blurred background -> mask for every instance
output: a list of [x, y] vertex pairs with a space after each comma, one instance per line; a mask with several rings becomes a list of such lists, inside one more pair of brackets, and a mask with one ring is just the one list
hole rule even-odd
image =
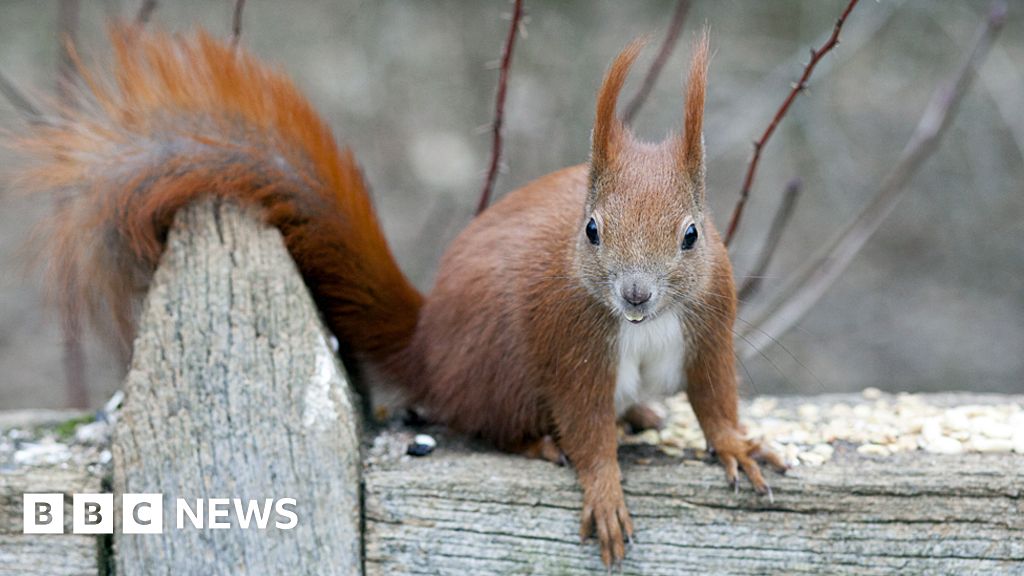
[[[1024, 391], [1024, 6], [1011, 1], [1009, 19], [937, 153], [927, 161], [896, 208], [837, 283], [801, 322], [760, 356], [745, 362], [744, 393], [812, 393], [850, 391], [872, 386], [891, 391]], [[364, 165], [386, 232], [402, 266], [420, 288], [429, 289], [442, 249], [471, 218], [487, 167], [496, 70], [511, 8], [509, 1], [401, 0], [249, 0], [245, 11], [242, 44], [288, 72]], [[773, 296], [791, 273], [844, 226], [869, 199], [907, 141], [933, 89], [957, 67], [988, 7], [986, 2], [864, 0], [844, 28], [841, 45], [825, 58], [764, 152], [753, 193], [732, 252], [737, 277], [749, 272], [787, 181], [803, 178], [802, 195], [758, 298]], [[713, 51], [705, 126], [708, 155], [708, 187], [715, 219], [723, 229], [738, 194], [752, 146], [806, 64], [810, 47], [821, 45], [846, 1], [693, 1], [680, 43], [635, 124], [639, 135], [654, 141], [681, 124], [683, 82], [692, 38], [705, 22], [711, 27]], [[630, 39], [646, 32], [654, 37], [623, 94], [635, 92], [676, 7], [671, 0], [526, 0], [528, 35], [516, 47], [507, 100], [504, 166], [496, 188], [498, 196], [543, 174], [587, 159], [594, 95], [607, 64]], [[29, 231], [53, 206], [38, 198], [24, 198], [0, 180], [0, 409], [68, 406], [58, 318], [43, 306], [38, 274], [26, 272]], [[2, 0], [0, 4], [0, 70], [35, 98], [51, 98], [58, 74], [58, 1]], [[233, 1], [163, 1], [150, 25], [184, 31], [199, 25], [228, 37]], [[106, 62], [105, 25], [112, 16], [133, 17], [139, 6], [134, 0], [81, 1], [78, 47], [86, 63]], [[121, 363], [90, 335], [84, 374], [90, 406], [100, 405], [120, 384]], [[22, 126], [14, 107], [0, 100], [0, 128], [15, 132]], [[0, 151], [0, 173], [17, 161], [8, 151]]]

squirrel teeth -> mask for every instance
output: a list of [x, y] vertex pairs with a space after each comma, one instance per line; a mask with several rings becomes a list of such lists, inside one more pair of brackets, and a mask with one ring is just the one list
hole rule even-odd
[[639, 312], [636, 312], [627, 310], [623, 312], [627, 320], [634, 323], [638, 323], [644, 320], [645, 315]]

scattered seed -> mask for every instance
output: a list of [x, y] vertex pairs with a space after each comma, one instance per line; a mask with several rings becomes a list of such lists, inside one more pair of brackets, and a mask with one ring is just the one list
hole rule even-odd
[[[946, 407], [931, 404], [927, 395], [901, 393], [892, 396], [873, 387], [861, 392], [862, 402], [823, 404], [804, 403], [796, 407], [780, 407], [778, 398], [758, 397], [747, 406], [745, 417], [749, 437], [763, 442], [792, 464], [818, 466], [832, 459], [836, 442], [855, 444], [859, 454], [875, 457], [885, 457], [896, 453], [920, 450], [938, 454], [956, 454], [964, 452], [997, 453], [1024, 453], [1024, 407], [1018, 404], [969, 405]], [[666, 400], [666, 427], [659, 433], [647, 432], [623, 437], [623, 443], [656, 445], [675, 456], [685, 450], [703, 450], [706, 444], [698, 423], [684, 394]]]
[[940, 454], [957, 454], [963, 452], [964, 448], [961, 442], [953, 438], [943, 436], [938, 438], [933, 439], [923, 445], [924, 450], [931, 453]]
[[857, 453], [867, 456], [889, 456], [891, 453], [890, 449], [886, 446], [882, 445], [869, 443], [870, 444], [863, 444], [857, 448]]
[[877, 388], [871, 387], [867, 387], [862, 392], [862, 397], [868, 400], [876, 400], [881, 398], [883, 394], [882, 391]]
[[812, 452], [804, 452], [799, 454], [799, 459], [802, 464], [813, 466], [820, 466], [828, 459], [823, 455]]
[[408, 447], [406, 453], [411, 456], [419, 457], [426, 456], [433, 452], [436, 446], [436, 441], [430, 435], [424, 434], [417, 434], [413, 441]]
[[1003, 438], [990, 438], [983, 436], [979, 436], [969, 439], [965, 447], [969, 451], [985, 453], [990, 453], [1011, 452], [1014, 448], [1014, 444], [1012, 440]]

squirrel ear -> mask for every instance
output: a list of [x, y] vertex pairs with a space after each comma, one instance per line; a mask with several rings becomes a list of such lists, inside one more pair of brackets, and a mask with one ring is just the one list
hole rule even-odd
[[679, 168], [690, 177], [699, 182], [703, 181], [704, 162], [703, 121], [705, 94], [709, 53], [709, 36], [708, 29], [706, 26], [695, 45], [686, 93], [684, 128], [684, 133], [678, 149]]
[[640, 37], [632, 41], [615, 59], [605, 76], [597, 97], [595, 119], [592, 134], [592, 167], [595, 172], [600, 172], [613, 163], [622, 145], [625, 127], [616, 114], [616, 107], [619, 94], [627, 76], [629, 69], [646, 43], [646, 38]]

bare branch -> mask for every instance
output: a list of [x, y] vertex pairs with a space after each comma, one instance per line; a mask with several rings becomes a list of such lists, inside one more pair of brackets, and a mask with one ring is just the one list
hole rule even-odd
[[755, 264], [738, 292], [738, 298], [741, 302], [748, 301], [760, 288], [766, 271], [777, 248], [783, 234], [794, 211], [802, 184], [800, 178], [794, 178], [788, 184], [770, 226], [769, 232], [762, 247]]
[[63, 338], [62, 347], [62, 363], [65, 380], [65, 390], [67, 406], [71, 408], [82, 409], [88, 408], [89, 402], [89, 387], [86, 379], [86, 360], [81, 336], [82, 332], [81, 324], [72, 316], [68, 316], [61, 325]]
[[750, 193], [762, 151], [770, 138], [798, 95], [805, 90], [815, 67], [821, 59], [839, 43], [839, 35], [846, 20], [859, 0], [850, 0], [846, 7], [834, 25], [833, 32], [823, 45], [816, 50], [811, 49], [811, 57], [800, 78], [791, 90], [760, 138], [754, 144], [754, 153], [749, 165], [741, 188], [740, 195], [729, 222], [725, 236], [724, 243], [728, 246], [731, 242], [735, 234], [742, 216], [745, 205]]
[[61, 0], [59, 4], [58, 19], [58, 33], [59, 55], [57, 81], [57, 89], [60, 105], [68, 110], [75, 105], [75, 96], [74, 87], [77, 75], [71, 47], [76, 43], [79, 17], [79, 0]]
[[774, 300], [761, 310], [742, 335], [740, 344], [742, 357], [750, 357], [793, 326], [821, 297], [852, 260], [893, 209], [912, 177], [937, 148], [957, 109], [1006, 19], [1006, 3], [999, 1], [993, 4], [966, 57], [955, 73], [935, 90], [914, 131], [893, 168], [885, 177], [873, 198], [849, 225], [793, 278]]
[[627, 105], [623, 114], [623, 118], [626, 123], [630, 123], [642, 107], [657, 81], [661, 71], [675, 47], [685, 23], [690, 4], [689, 0], [678, 0], [675, 11], [657, 55], [647, 72], [640, 88]]
[[43, 115], [40, 109], [36, 107], [28, 97], [0, 70], [0, 91], [15, 109], [31, 120], [37, 121], [42, 119]]
[[143, 0], [143, 1], [136, 16], [136, 25], [143, 26], [149, 22], [152, 15], [155, 11], [158, 5], [158, 0]]
[[[58, 29], [59, 57], [57, 75], [57, 89], [60, 106], [63, 114], [69, 114], [77, 104], [74, 86], [77, 74], [71, 48], [76, 42], [80, 8], [78, 0], [61, 0], [59, 4]], [[68, 407], [83, 409], [88, 407], [89, 395], [89, 387], [86, 378], [86, 361], [82, 339], [82, 327], [77, 318], [72, 315], [66, 315], [62, 324], [62, 361]], [[58, 199], [56, 209], [60, 210], [64, 200]]]
[[242, 31], [242, 17], [246, 2], [245, 0], [236, 0], [235, 3], [232, 24], [232, 47], [237, 48]]
[[515, 44], [523, 14], [523, 0], [514, 0], [514, 7], [501, 61], [494, 116], [492, 124], [492, 146], [490, 163], [485, 181], [481, 192], [476, 214], [478, 215], [484, 211], [489, 203], [497, 176], [502, 150], [502, 128], [504, 117], [504, 108], [506, 97], [508, 76]]

